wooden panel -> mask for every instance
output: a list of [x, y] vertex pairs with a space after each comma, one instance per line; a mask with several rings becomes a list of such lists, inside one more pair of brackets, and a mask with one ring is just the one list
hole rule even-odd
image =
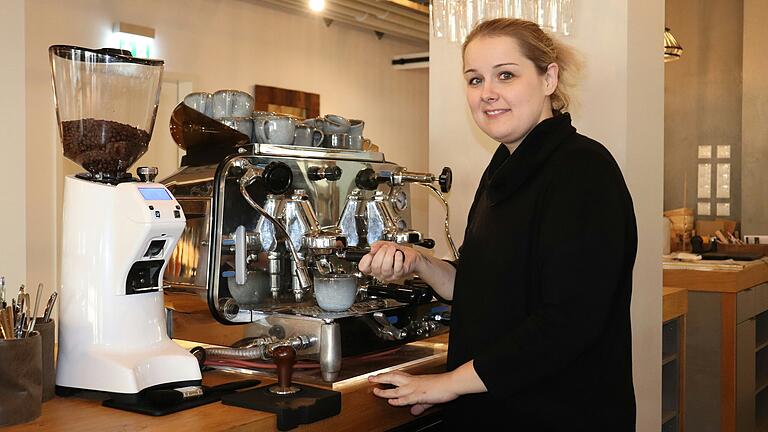
[[[687, 320], [686, 315], [682, 315], [680, 318], [681, 327], [680, 332], [679, 364], [680, 370], [679, 397], [679, 413], [678, 417], [679, 421], [679, 432], [685, 432], [686, 394], [686, 342]], [[687, 308], [687, 294], [686, 296], [686, 310]]]
[[755, 296], [755, 291], [753, 288], [749, 288], [736, 293], [736, 323], [738, 324], [755, 316], [754, 310]]
[[687, 313], [688, 306], [687, 295], [687, 290], [682, 288], [664, 287], [663, 290], [663, 322], [666, 322], [670, 320], [681, 316]]
[[755, 404], [755, 377], [756, 373], [755, 369], [756, 363], [755, 351], [756, 329], [756, 323], [754, 319], [750, 319], [737, 325], [737, 330], [736, 351], [737, 355], [736, 380], [736, 428], [737, 432], [751, 432], [755, 430], [756, 417]]
[[255, 85], [254, 98], [255, 102], [254, 107], [255, 111], [269, 111], [293, 115], [303, 118], [310, 118], [319, 116], [320, 112], [320, 95], [312, 93], [267, 86]]
[[768, 310], [768, 284], [762, 284], [754, 288], [755, 293], [754, 306], [754, 310], [756, 316]]
[[721, 371], [722, 315], [721, 297], [720, 293], [696, 292], [688, 291], [688, 312], [686, 316], [685, 353], [686, 357], [685, 374], [686, 395], [685, 400], [685, 422], [687, 430], [694, 432], [720, 432], [721, 416]]
[[721, 294], [721, 323], [722, 327], [721, 340], [721, 424], [720, 428], [721, 432], [734, 432], [736, 429], [736, 295], [733, 293]]

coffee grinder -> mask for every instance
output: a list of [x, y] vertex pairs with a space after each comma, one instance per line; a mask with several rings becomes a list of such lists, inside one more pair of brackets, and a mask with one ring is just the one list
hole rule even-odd
[[62, 261], [60, 296], [60, 327], [56, 384], [58, 394], [69, 394], [74, 388], [122, 394], [135, 394], [147, 389], [201, 384], [201, 375], [197, 359], [167, 337], [162, 283], [165, 267], [185, 226], [185, 218], [181, 207], [165, 186], [154, 182], [157, 168], [143, 167], [138, 169], [139, 180], [126, 171], [146, 152], [152, 133], [159, 100], [163, 61], [134, 58], [126, 51], [57, 45], [49, 48], [57, 116], [64, 155], [84, 168], [88, 172], [65, 177], [63, 212]]

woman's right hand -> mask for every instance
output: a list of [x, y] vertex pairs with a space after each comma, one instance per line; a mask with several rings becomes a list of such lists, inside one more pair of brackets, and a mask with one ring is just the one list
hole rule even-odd
[[361, 272], [374, 277], [384, 282], [390, 282], [411, 277], [417, 272], [417, 267], [424, 257], [420, 252], [411, 247], [402, 246], [392, 242], [382, 241], [377, 241], [371, 247], [371, 251], [360, 260], [358, 267]]

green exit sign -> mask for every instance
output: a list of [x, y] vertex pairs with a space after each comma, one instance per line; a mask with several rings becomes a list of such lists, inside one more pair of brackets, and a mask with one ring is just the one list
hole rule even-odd
[[117, 33], [117, 47], [124, 50], [130, 51], [134, 57], [145, 58], [152, 58], [154, 49], [153, 50], [154, 40], [146, 37], [123, 33]]
[[147, 58], [154, 58], [154, 42], [155, 32], [152, 28], [120, 22], [114, 25], [112, 36], [111, 46], [131, 52], [134, 57]]

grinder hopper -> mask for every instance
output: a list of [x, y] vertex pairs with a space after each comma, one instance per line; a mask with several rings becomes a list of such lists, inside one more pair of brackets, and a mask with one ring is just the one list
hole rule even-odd
[[136, 58], [132, 57], [129, 52], [115, 49], [92, 49], [62, 45], [55, 45], [48, 48], [53, 78], [54, 98], [64, 156], [86, 169], [93, 179], [115, 184], [131, 176], [126, 171], [147, 151], [156, 116], [164, 61]]

